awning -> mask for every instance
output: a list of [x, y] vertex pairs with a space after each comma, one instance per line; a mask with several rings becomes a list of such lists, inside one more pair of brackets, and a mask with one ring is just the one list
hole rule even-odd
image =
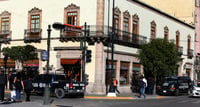
[[[15, 67], [15, 61], [13, 61], [9, 59], [7, 61], [7, 67]], [[2, 59], [0, 59], [0, 66], [6, 66], [4, 64], [4, 60]]]
[[81, 64], [81, 60], [79, 59], [61, 59], [61, 65], [64, 64], [78, 64], [76, 63]]

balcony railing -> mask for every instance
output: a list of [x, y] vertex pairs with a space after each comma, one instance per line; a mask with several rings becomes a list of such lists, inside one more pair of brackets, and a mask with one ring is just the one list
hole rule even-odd
[[193, 57], [193, 49], [189, 49], [188, 52], [188, 58], [192, 59]]
[[12, 32], [8, 30], [4, 30], [6, 31], [0, 31], [0, 43], [10, 43], [11, 39], [11, 36]]
[[178, 52], [180, 56], [183, 55], [183, 47], [181, 46], [178, 47]]
[[[147, 37], [132, 33], [123, 31], [118, 29], [114, 29], [114, 41], [116, 44], [125, 45], [133, 47], [137, 47], [145, 43], [146, 43]], [[101, 41], [101, 38], [109, 38], [111, 37], [112, 27], [105, 26], [95, 25], [90, 25], [88, 29], [89, 33], [89, 37], [95, 38], [99, 38]], [[84, 28], [85, 27], [81, 28], [84, 29]], [[107, 42], [109, 42], [108, 40]]]
[[42, 29], [38, 28], [36, 29], [25, 29], [24, 34], [24, 41], [25, 43], [36, 42], [40, 42], [41, 40]]

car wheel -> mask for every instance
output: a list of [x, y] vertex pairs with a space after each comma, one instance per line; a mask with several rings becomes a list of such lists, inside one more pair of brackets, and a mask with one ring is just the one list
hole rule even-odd
[[175, 94], [175, 96], [178, 96], [179, 95], [179, 91], [180, 90], [176, 89]]
[[64, 89], [60, 88], [56, 88], [58, 89], [55, 89], [55, 94], [57, 98], [63, 98], [65, 96], [65, 92]]

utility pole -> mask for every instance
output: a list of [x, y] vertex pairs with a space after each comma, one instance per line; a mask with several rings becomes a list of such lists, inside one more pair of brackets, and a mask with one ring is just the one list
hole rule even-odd
[[[49, 53], [50, 49], [50, 41], [51, 29], [51, 25], [48, 25], [48, 29], [47, 30], [48, 34], [47, 43], [47, 49], [48, 57], [46, 66], [47, 68], [46, 74], [48, 75], [49, 73], [49, 63], [50, 53], [49, 55], [50, 51]], [[49, 83], [47, 82], [45, 85], [45, 91], [44, 96], [44, 100], [43, 104], [46, 105], [48, 105], [50, 100], [49, 101], [50, 95]]]

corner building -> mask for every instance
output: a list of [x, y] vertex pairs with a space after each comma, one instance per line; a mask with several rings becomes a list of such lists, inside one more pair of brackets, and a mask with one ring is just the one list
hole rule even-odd
[[[87, 40], [88, 38], [87, 49], [92, 50], [92, 55], [91, 62], [87, 63], [85, 73], [89, 75], [88, 78], [89, 83], [86, 88], [86, 92], [92, 94], [105, 94], [108, 88], [111, 74], [110, 70], [111, 66], [111, 48], [108, 47], [110, 33], [112, 30], [112, 0], [38, 0], [5, 0], [0, 2], [0, 34], [1, 48], [28, 44], [36, 47], [38, 54], [38, 60], [28, 61], [22, 65], [26, 68], [33, 68], [41, 73], [45, 73], [46, 62], [41, 61], [41, 51], [47, 49], [47, 31], [48, 25], [51, 25], [55, 22], [59, 22], [76, 26], [82, 26], [82, 30], [86, 29], [83, 24], [87, 23]], [[139, 1], [131, 0], [115, 0], [114, 15], [114, 72], [114, 76], [118, 81], [118, 86], [121, 93], [130, 93], [131, 81], [131, 77], [143, 74], [143, 66], [141, 65], [136, 57], [138, 50], [142, 44], [149, 42], [150, 39], [161, 38], [166, 38], [170, 41], [174, 41], [174, 42], [179, 50], [181, 60], [178, 64], [177, 70], [179, 75], [187, 75], [193, 78], [193, 61], [194, 39], [194, 26], [188, 24], [180, 20]], [[71, 72], [73, 72], [74, 79], [78, 81], [82, 79], [82, 60], [81, 62], [82, 51], [80, 47], [80, 42], [85, 32], [80, 33], [74, 32], [67, 32], [65, 31], [60, 33], [58, 30], [52, 29], [51, 33], [50, 56], [51, 73], [58, 73], [60, 68], [63, 68], [65, 72], [70, 75]], [[8, 70], [18, 69], [15, 62], [9, 60], [10, 66], [8, 66]], [[1, 52], [1, 68], [3, 68], [3, 56]]]

